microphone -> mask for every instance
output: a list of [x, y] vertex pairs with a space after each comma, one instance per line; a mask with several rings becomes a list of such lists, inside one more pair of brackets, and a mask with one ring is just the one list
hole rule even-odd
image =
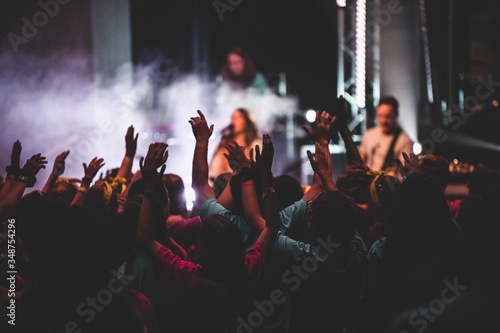
[[227, 126], [220, 131], [221, 135], [224, 137], [225, 137], [232, 133], [234, 128], [235, 127], [231, 124]]

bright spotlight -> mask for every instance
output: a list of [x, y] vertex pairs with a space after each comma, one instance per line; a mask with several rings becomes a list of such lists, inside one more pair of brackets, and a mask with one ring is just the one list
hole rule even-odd
[[346, 1], [344, 0], [337, 0], [336, 2], [338, 7], [346, 7]]
[[185, 193], [186, 203], [186, 207], [188, 210], [192, 210], [194, 201], [195, 201], [195, 194], [194, 190], [190, 187], [186, 187], [184, 193]]
[[364, 108], [366, 104], [365, 96], [366, 92], [366, 0], [356, 0], [356, 41], [355, 58], [356, 92], [356, 103], [359, 108]]
[[316, 117], [316, 111], [311, 109], [306, 111], [306, 120], [311, 123], [313, 123], [315, 121]]
[[416, 155], [418, 155], [422, 153], [422, 145], [419, 143], [417, 142], [413, 144], [413, 153]]

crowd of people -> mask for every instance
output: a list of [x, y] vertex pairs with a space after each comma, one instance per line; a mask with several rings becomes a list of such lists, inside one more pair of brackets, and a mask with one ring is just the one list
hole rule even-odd
[[[307, 153], [314, 172], [313, 184], [301, 184], [291, 176], [273, 174], [274, 147], [270, 135], [263, 135], [261, 142], [251, 128], [245, 137], [232, 134], [219, 144], [215, 155], [226, 160], [212, 180], [209, 176], [208, 149], [213, 130], [201, 112], [189, 119], [195, 139], [192, 168], [192, 187], [197, 197], [190, 212], [186, 207], [183, 179], [169, 172], [168, 144], [161, 142], [152, 143], [134, 168], [138, 137], [132, 125], [126, 132], [124, 157], [120, 166], [96, 177], [104, 166], [104, 158], [96, 157], [83, 164], [82, 179], [64, 178], [65, 161], [70, 151], [61, 152], [51, 166], [42, 154], [34, 155], [21, 165], [22, 143], [15, 141], [0, 191], [1, 242], [0, 267], [8, 276], [0, 281], [2, 328], [29, 333], [44, 332], [246, 332], [494, 332], [500, 329], [499, 246], [500, 226], [500, 176], [498, 170], [477, 167], [469, 182], [469, 196], [459, 201], [448, 201], [443, 192], [449, 178], [446, 159], [435, 155], [417, 156], [402, 152], [403, 161], [396, 160], [397, 174], [371, 169], [365, 164], [352, 164], [334, 181], [329, 150], [330, 130], [336, 119], [326, 112], [318, 112], [313, 128], [306, 131], [315, 145], [315, 151]], [[26, 193], [35, 183], [37, 174], [48, 166], [52, 171], [42, 190]], [[234, 133], [242, 133], [246, 110], [235, 110]], [[300, 185], [310, 185], [305, 193]]]

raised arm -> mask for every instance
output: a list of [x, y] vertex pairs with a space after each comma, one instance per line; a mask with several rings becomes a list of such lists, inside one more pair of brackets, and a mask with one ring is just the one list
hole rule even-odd
[[213, 132], [214, 126], [212, 125], [208, 127], [205, 117], [202, 112], [198, 110], [199, 117], [191, 117], [189, 121], [192, 127], [192, 130], [196, 140], [196, 143], [193, 160], [192, 177], [192, 187], [196, 196], [196, 203], [199, 208], [205, 200], [216, 197], [213, 191], [208, 182], [208, 174], [209, 170], [207, 158], [208, 150], [208, 145], [209, 139]]
[[130, 126], [127, 131], [125, 138], [126, 148], [126, 152], [120, 167], [116, 176], [116, 178], [124, 178], [127, 182], [131, 180], [130, 179], [132, 174], [133, 161], [136, 153], [137, 147], [138, 134], [134, 135], [134, 127]]
[[307, 152], [310, 163], [313, 169], [318, 175], [321, 181], [324, 190], [329, 191], [335, 191], [338, 189], [332, 179], [331, 166], [331, 160], [329, 151], [328, 146], [324, 147], [317, 142], [315, 144], [315, 156], [308, 150]]
[[[254, 184], [253, 175], [256, 170], [253, 170], [251, 161], [246, 157], [243, 149], [235, 142], [226, 146], [228, 150], [229, 154], [224, 154], [233, 165], [238, 164], [240, 172], [239, 178], [240, 176], [242, 179], [242, 196], [244, 220], [256, 233], [260, 233], [265, 227], [266, 223], [265, 219], [261, 216], [260, 208]], [[258, 145], [255, 149], [259, 150]]]
[[13, 145], [11, 153], [11, 164], [6, 169], [7, 177], [0, 193], [0, 201], [9, 191], [14, 182], [14, 180], [18, 175], [20, 171], [20, 156], [22, 148], [20, 141], [16, 140]]
[[13, 183], [10, 184], [9, 190], [0, 200], [0, 214], [4, 213], [9, 209], [15, 206], [22, 196], [27, 186], [28, 187], [32, 187], [36, 182], [36, 174], [43, 168], [45, 168], [45, 164], [47, 163], [46, 158], [39, 153], [39, 154], [34, 155], [28, 160], [24, 166], [13, 179], [9, 180]]
[[69, 155], [70, 151], [69, 150], [63, 152], [56, 157], [52, 171], [44, 186], [41, 193], [48, 194], [53, 191], [52, 190], [58, 178], [64, 173], [65, 167], [65, 160], [68, 155]]
[[[154, 229], [153, 225], [154, 215], [154, 201], [159, 197], [158, 189], [160, 188], [161, 178], [166, 168], [165, 164], [168, 158], [167, 143], [154, 143], [150, 144], [146, 158], [141, 158], [140, 165], [142, 176], [144, 183], [144, 195], [139, 217], [139, 222], [136, 239], [139, 246], [143, 248], [148, 254], [153, 255], [160, 249], [161, 245], [154, 237]], [[160, 173], [156, 170], [161, 166]]]
[[271, 139], [269, 135], [264, 135], [263, 140], [263, 149], [262, 154], [256, 149], [256, 161], [259, 166], [259, 172], [263, 185], [263, 191], [262, 195], [263, 205], [263, 217], [266, 222], [266, 226], [261, 233], [257, 241], [263, 244], [263, 246], [269, 251], [273, 246], [280, 223], [280, 219], [276, 195], [273, 185], [272, 164], [274, 153], [274, 148]]
[[71, 203], [71, 206], [78, 206], [83, 207], [84, 200], [85, 194], [90, 187], [90, 185], [97, 173], [105, 164], [103, 158], [94, 157], [90, 162], [88, 166], [84, 163], [82, 164], [84, 169], [84, 175], [81, 181], [81, 184], [76, 194]]
[[[325, 111], [316, 111], [316, 118], [313, 130], [312, 131], [308, 128], [304, 126], [303, 128], [311, 139], [316, 143], [317, 143], [324, 149], [328, 150], [328, 147], [330, 139], [330, 129], [337, 119], [337, 117], [333, 117]], [[307, 201], [314, 199], [323, 189], [321, 180], [318, 174], [315, 172], [313, 179], [313, 183], [308, 191], [304, 194], [303, 199]], [[330, 167], [331, 169], [331, 162]]]

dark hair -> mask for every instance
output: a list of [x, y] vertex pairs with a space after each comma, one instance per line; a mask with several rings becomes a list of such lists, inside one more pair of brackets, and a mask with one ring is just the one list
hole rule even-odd
[[201, 264], [204, 277], [222, 283], [232, 293], [237, 293], [246, 276], [244, 256], [245, 258], [245, 250], [241, 233], [236, 225], [223, 216], [218, 214], [213, 214], [203, 219], [199, 235], [200, 254], [199, 263]]
[[293, 177], [288, 175], [282, 175], [274, 178], [274, 186], [276, 193], [278, 204], [278, 210], [280, 211], [285, 208], [297, 201], [301, 199], [303, 195], [303, 191], [301, 186], [299, 182]]
[[382, 96], [379, 101], [379, 106], [385, 104], [392, 106], [394, 114], [397, 118], [399, 115], [399, 103], [397, 99], [394, 96], [388, 95], [384, 96]]
[[439, 182], [442, 189], [444, 190], [448, 183], [450, 178], [449, 163], [444, 157], [432, 154], [428, 154], [423, 156], [422, 161], [422, 166], [421, 171], [435, 176]]
[[172, 215], [182, 215], [184, 218], [187, 217], [187, 211], [185, 193], [185, 189], [183, 181], [181, 177], [175, 174], [170, 173], [163, 176], [163, 182], [167, 189], [170, 201], [170, 208], [169, 213]]
[[453, 249], [457, 241], [459, 232], [450, 214], [444, 194], [435, 176], [423, 173], [414, 173], [401, 184], [394, 196], [388, 213], [386, 259], [401, 272], [407, 272], [410, 267], [439, 254], [446, 255], [446, 251]]
[[60, 177], [58, 180], [55, 184], [52, 191], [51, 192], [52, 195], [55, 195], [59, 197], [68, 205], [71, 203], [74, 197], [77, 193], [77, 189], [76, 184], [65, 178]]
[[[240, 112], [244, 119], [246, 125], [244, 131], [245, 138], [245, 142], [247, 147], [254, 141], [258, 138], [258, 132], [256, 124], [252, 120], [250, 111], [244, 108], [238, 108], [233, 112]], [[222, 138], [217, 148], [216, 149], [214, 154], [220, 150], [225, 148], [226, 144], [231, 143], [234, 141], [236, 134], [232, 130], [228, 135]]]
[[108, 181], [102, 180], [103, 181], [98, 181], [91, 187], [88, 190], [85, 194], [84, 201], [84, 207], [92, 209], [98, 212], [115, 211], [118, 205], [118, 196], [121, 190], [116, 186], [112, 186]]
[[340, 175], [336, 183], [337, 187], [340, 191], [354, 199], [358, 204], [366, 204], [370, 202], [370, 194], [369, 189], [370, 185], [374, 178], [374, 176], [367, 174], [370, 170], [366, 165], [357, 163], [347, 166], [345, 172]]
[[330, 234], [333, 241], [341, 243], [352, 239], [354, 235], [354, 222], [359, 214], [359, 210], [353, 200], [347, 197], [338, 191], [328, 191], [319, 193], [311, 203], [311, 226], [315, 231], [315, 236], [326, 237]]
[[256, 74], [255, 66], [249, 54], [246, 49], [239, 47], [234, 48], [227, 53], [227, 55], [231, 54], [235, 54], [239, 56], [243, 59], [244, 65], [244, 69], [242, 75], [238, 76], [234, 76], [230, 71], [227, 59], [225, 63], [222, 68], [222, 76], [224, 81], [229, 82], [236, 83], [241, 85], [245, 88], [249, 87], [252, 83], [255, 78]]

